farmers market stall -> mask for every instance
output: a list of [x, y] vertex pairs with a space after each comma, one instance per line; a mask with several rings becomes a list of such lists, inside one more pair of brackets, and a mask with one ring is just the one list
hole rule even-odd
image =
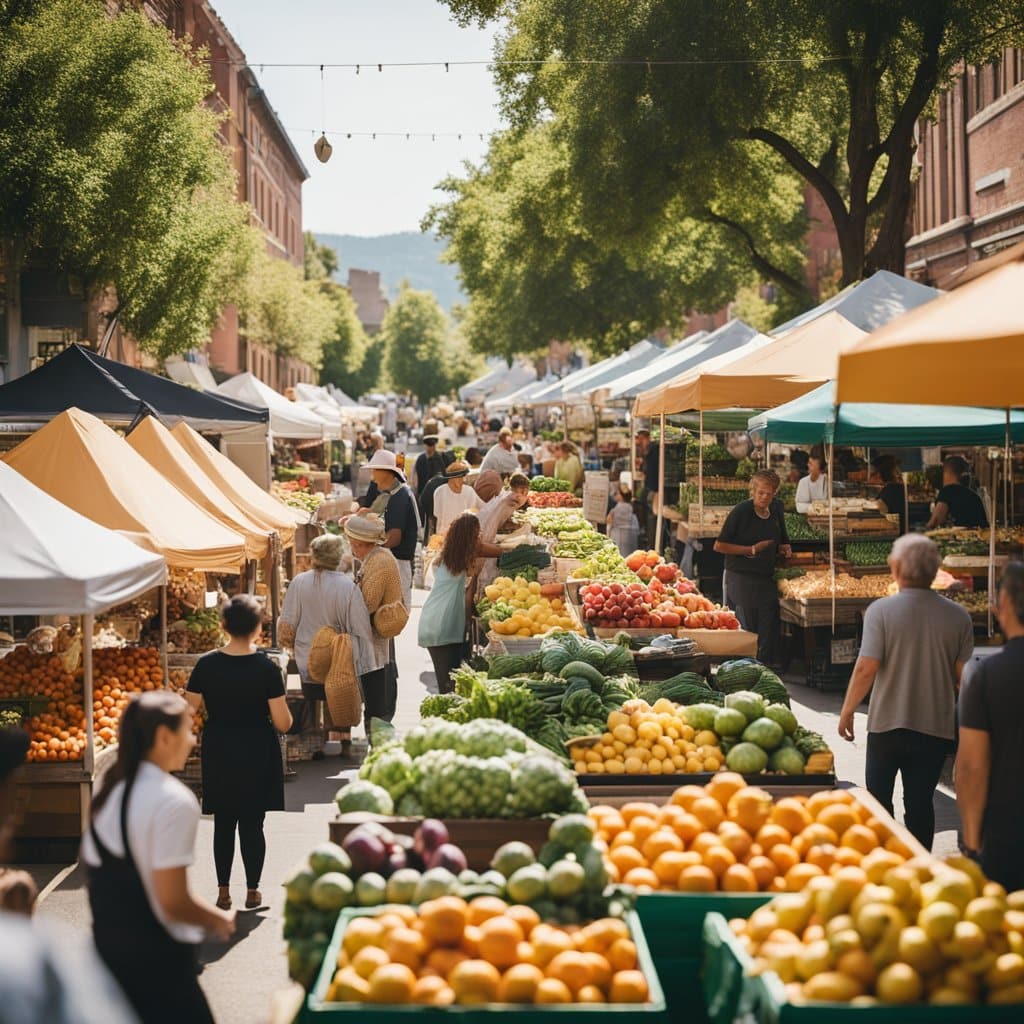
[[33, 630], [27, 641], [0, 653], [0, 708], [18, 714], [31, 735], [28, 763], [19, 776], [21, 819], [17, 834], [20, 840], [57, 840], [77, 844], [88, 810], [97, 749], [113, 739], [104, 723], [128, 691], [163, 684], [158, 652], [150, 649], [134, 660], [130, 677], [111, 681], [107, 673], [109, 652], [93, 651], [94, 618], [101, 612], [137, 598], [165, 584], [166, 569], [164, 560], [63, 506], [9, 466], [0, 464], [0, 529], [5, 539], [0, 556], [0, 614], [26, 616], [81, 616], [81, 636], [74, 629], [45, 626]]

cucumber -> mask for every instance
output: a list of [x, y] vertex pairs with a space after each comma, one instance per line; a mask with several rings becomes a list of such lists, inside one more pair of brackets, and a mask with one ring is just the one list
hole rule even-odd
[[604, 675], [591, 665], [583, 661], [571, 661], [562, 668], [559, 674], [561, 678], [566, 679], [573, 677], [580, 677], [599, 687], [603, 687], [605, 680]]

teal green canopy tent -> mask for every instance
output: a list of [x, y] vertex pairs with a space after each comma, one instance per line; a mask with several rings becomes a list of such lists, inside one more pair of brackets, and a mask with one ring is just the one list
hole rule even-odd
[[[1003, 446], [1007, 435], [1006, 410], [969, 407], [925, 406], [879, 403], [847, 403], [835, 409], [835, 383], [829, 382], [795, 400], [752, 417], [749, 421], [749, 431], [754, 438], [772, 443], [813, 445], [820, 442], [871, 447], [912, 447], [951, 444]], [[1012, 411], [1008, 420], [1011, 441], [1024, 441], [1024, 412]]]

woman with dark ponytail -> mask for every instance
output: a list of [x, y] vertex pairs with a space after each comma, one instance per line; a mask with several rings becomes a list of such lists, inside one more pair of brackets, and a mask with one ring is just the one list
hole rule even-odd
[[186, 868], [192, 864], [200, 809], [191, 791], [169, 773], [181, 770], [195, 744], [191, 709], [184, 699], [166, 690], [142, 693], [127, 706], [121, 719], [117, 760], [105, 776], [93, 802], [90, 826], [83, 839], [82, 858], [89, 868], [89, 891], [96, 948], [144, 1024], [212, 1023], [213, 1019], [197, 978], [197, 944], [207, 935], [226, 940], [235, 930], [234, 912], [224, 912], [189, 892]]

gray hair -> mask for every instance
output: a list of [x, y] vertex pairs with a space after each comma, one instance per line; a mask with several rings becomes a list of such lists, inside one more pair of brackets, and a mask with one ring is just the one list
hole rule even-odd
[[329, 571], [335, 571], [339, 568], [344, 552], [344, 543], [341, 537], [333, 534], [326, 534], [314, 538], [310, 544], [310, 552], [313, 569], [325, 569]]
[[899, 566], [899, 572], [903, 582], [909, 587], [929, 588], [934, 580], [941, 562], [941, 558], [938, 547], [931, 539], [920, 534], [906, 534], [895, 540], [890, 557], [890, 564]]
[[998, 591], [1007, 595], [1010, 601], [1015, 616], [1020, 623], [1024, 624], [1024, 563], [1017, 561], [1006, 564], [1004, 569]]

